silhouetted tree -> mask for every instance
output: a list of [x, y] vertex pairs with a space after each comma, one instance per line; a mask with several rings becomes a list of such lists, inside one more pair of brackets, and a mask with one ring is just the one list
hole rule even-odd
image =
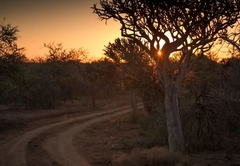
[[87, 92], [91, 97], [92, 103], [95, 108], [97, 105], [95, 100], [98, 97], [104, 98], [116, 95], [119, 91], [119, 89], [120, 89], [118, 85], [119, 79], [119, 73], [116, 66], [112, 62], [105, 58], [103, 59], [102, 59], [86, 63], [85, 63], [81, 69], [81, 73], [80, 73], [84, 81], [84, 85], [86, 88]]
[[240, 57], [240, 20], [238, 20], [238, 21], [234, 26], [233, 25], [231, 29], [229, 28], [231, 32], [230, 33], [226, 33], [226, 32], [220, 35], [219, 44], [225, 44], [226, 42], [227, 46], [225, 47], [227, 47], [229, 52], [232, 56], [233, 57]]
[[183, 114], [184, 122], [183, 120], [184, 131], [187, 137], [188, 146], [190, 151], [205, 150], [214, 150], [225, 149], [229, 158], [229, 153], [233, 153], [236, 148], [240, 149], [239, 138], [239, 119], [240, 95], [239, 97], [240, 85], [239, 83], [240, 79], [240, 70], [239, 65], [240, 60], [236, 58], [225, 59], [218, 63], [205, 56], [203, 56], [198, 62], [187, 74], [187, 78], [184, 82], [183, 89], [190, 91], [191, 97], [188, 101], [192, 101], [193, 104], [190, 111], [184, 110]]
[[19, 32], [17, 28], [18, 27], [12, 27], [11, 24], [6, 24], [5, 26], [4, 22], [0, 22], [0, 74], [4, 74], [5, 76], [12, 77], [14, 74], [18, 69], [19, 64], [27, 60], [24, 54], [23, 53], [24, 48], [19, 48], [16, 43], [18, 38], [17, 33]]
[[[219, 36], [221, 34], [225, 33], [227, 28], [235, 23], [240, 18], [240, 1], [232, 0], [211, 0], [207, 1], [201, 0], [159, 0], [161, 1], [153, 0], [100, 0], [100, 8], [95, 4], [92, 8], [99, 18], [106, 21], [112, 18], [121, 24], [121, 33], [123, 37], [130, 38], [140, 46], [152, 57], [156, 64], [156, 69], [160, 80], [164, 86], [165, 90], [165, 106], [167, 118], [168, 138], [169, 150], [183, 152], [184, 150], [184, 139], [179, 112], [179, 107], [178, 94], [185, 75], [190, 65], [192, 55], [197, 54], [201, 55], [212, 47], [213, 43]], [[170, 54], [179, 51], [179, 57], [173, 62], [172, 62]], [[159, 51], [161, 52], [161, 56], [158, 55]]]
[[1, 103], [3, 103], [7, 104], [12, 102], [16, 102], [19, 94], [19, 88], [22, 87], [22, 81], [21, 77], [23, 70], [22, 71], [23, 66], [27, 59], [26, 58], [24, 54], [23, 55], [24, 48], [20, 48], [17, 46], [18, 32], [19, 32], [17, 28], [18, 27], [14, 27], [10, 25], [12, 24], [4, 24], [4, 22], [0, 22], [0, 93]]
[[50, 43], [48, 44], [44, 44], [44, 46], [48, 49], [48, 53], [47, 53], [43, 64], [46, 67], [45, 72], [47, 72], [45, 76], [48, 76], [52, 86], [49, 87], [49, 91], [52, 92], [52, 100], [55, 101], [55, 97], [63, 99], [64, 103], [65, 103], [67, 99], [71, 100], [74, 94], [77, 94], [81, 84], [83, 84], [83, 82], [78, 73], [79, 73], [79, 69], [78, 68], [86, 57], [86, 52], [82, 49], [74, 49], [68, 50], [64, 49], [61, 43], [59, 44]]
[[117, 38], [114, 43], [110, 43], [104, 50], [104, 54], [108, 57], [112, 59], [116, 65], [120, 68], [122, 73], [120, 78], [124, 84], [126, 90], [131, 91], [137, 91], [138, 96], [142, 98], [145, 110], [149, 112], [154, 110], [156, 103], [157, 99], [159, 105], [164, 96], [164, 92], [162, 84], [159, 82], [156, 70], [156, 66], [154, 62], [143, 49], [130, 39], [126, 39], [122, 38], [122, 39]]

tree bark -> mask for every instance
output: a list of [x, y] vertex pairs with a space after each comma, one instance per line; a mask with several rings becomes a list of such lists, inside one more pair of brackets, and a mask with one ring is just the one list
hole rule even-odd
[[130, 92], [130, 101], [132, 109], [132, 111], [134, 111], [138, 110], [138, 108], [137, 101], [138, 103], [137, 98], [137, 89], [134, 89], [130, 90], [129, 94]]
[[172, 84], [165, 87], [165, 106], [167, 118], [167, 124], [168, 136], [168, 140], [169, 150], [176, 152], [184, 153], [185, 151], [185, 144], [183, 132], [180, 118], [179, 109], [179, 105], [178, 88]]

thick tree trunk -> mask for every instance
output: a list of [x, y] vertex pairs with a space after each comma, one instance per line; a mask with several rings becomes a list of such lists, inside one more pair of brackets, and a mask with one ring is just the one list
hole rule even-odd
[[167, 123], [168, 137], [168, 141], [169, 149], [172, 151], [177, 152], [184, 153], [185, 149], [185, 146], [183, 132], [180, 118], [179, 109], [178, 93], [178, 89], [176, 87], [175, 89], [173, 85], [171, 86], [167, 86], [165, 90], [165, 106], [167, 118]]

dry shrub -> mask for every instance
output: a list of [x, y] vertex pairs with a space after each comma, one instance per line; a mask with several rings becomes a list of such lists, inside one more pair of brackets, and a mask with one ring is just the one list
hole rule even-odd
[[129, 117], [130, 119], [128, 120], [132, 120], [129, 122], [136, 123], [140, 123], [145, 119], [150, 116], [148, 114], [148, 113], [142, 109], [138, 109], [134, 111], [132, 111], [129, 113]]
[[[135, 123], [140, 125], [141, 126], [139, 132], [139, 134], [134, 137], [130, 140], [128, 140], [125, 142], [129, 147], [134, 148], [151, 148], [155, 146], [166, 146], [167, 144], [166, 122], [165, 119], [164, 121], [165, 115], [163, 114], [150, 114], [144, 110], [142, 108], [138, 110], [129, 114], [129, 119], [128, 119], [130, 123]], [[134, 120], [134, 121], [131, 120], [135, 119]]]
[[165, 148], [161, 147], [154, 147], [150, 149], [138, 150], [133, 150], [130, 155], [125, 154], [114, 160], [113, 163], [114, 166], [192, 166], [192, 164], [189, 158], [185, 156], [181, 155], [177, 153], [172, 152]]

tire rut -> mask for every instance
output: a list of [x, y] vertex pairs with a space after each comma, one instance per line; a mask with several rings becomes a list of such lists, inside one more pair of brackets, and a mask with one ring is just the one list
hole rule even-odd
[[[55, 161], [50, 165], [61, 165], [72, 166], [77, 165], [88, 166], [88, 164], [76, 151], [72, 144], [72, 139], [75, 133], [80, 131], [84, 129], [88, 126], [94, 123], [99, 122], [113, 116], [116, 116], [130, 111], [131, 110], [129, 106], [126, 106], [115, 109], [98, 113], [94, 113], [78, 117], [73, 118], [69, 120], [64, 121], [55, 123], [45, 126], [34, 129], [23, 134], [23, 135], [11, 140], [0, 146], [0, 151], [1, 155], [0, 160], [0, 166], [27, 166], [28, 164], [26, 157], [26, 152], [31, 141], [34, 141], [34, 138], [38, 138], [42, 134], [49, 132], [53, 132], [58, 128], [63, 128], [70, 124], [77, 123], [72, 127], [66, 129], [60, 130], [63, 132], [56, 133], [56, 136], [52, 136], [46, 140], [47, 139], [41, 139], [45, 142], [42, 147], [51, 157]], [[45, 135], [45, 138], [50, 137], [47, 135]]]

